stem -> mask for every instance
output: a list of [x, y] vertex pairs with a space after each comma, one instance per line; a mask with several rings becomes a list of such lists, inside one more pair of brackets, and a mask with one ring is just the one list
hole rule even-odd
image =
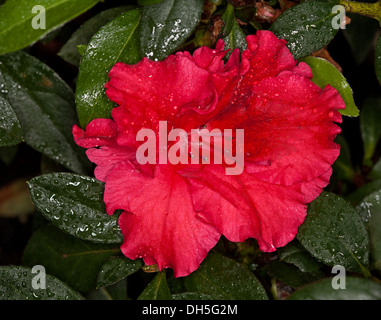
[[376, 19], [377, 20], [381, 23], [381, 0], [376, 1], [378, 2], [372, 3], [367, 3], [357, 2], [345, 0], [340, 0], [340, 4], [344, 7], [346, 11], [354, 13], [359, 14]]

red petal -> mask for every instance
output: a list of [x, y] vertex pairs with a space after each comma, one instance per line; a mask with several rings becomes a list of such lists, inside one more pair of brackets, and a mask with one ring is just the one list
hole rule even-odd
[[173, 167], [156, 165], [154, 178], [149, 177], [137, 171], [131, 166], [121, 164], [114, 168], [107, 178], [105, 193], [105, 200], [109, 214], [116, 209], [125, 210], [120, 218], [119, 223], [124, 236], [124, 241], [121, 250], [130, 259], [143, 258], [146, 264], [158, 264], [160, 269], [169, 267], [173, 269], [176, 277], [185, 276], [196, 270], [209, 251], [217, 242], [220, 235], [213, 226], [197, 218], [193, 207], [188, 185], [185, 180], [174, 171]]
[[295, 237], [296, 233], [306, 214], [306, 206], [300, 184], [286, 187], [276, 185], [259, 180], [246, 173], [235, 176], [225, 176], [223, 166], [208, 166], [200, 173], [188, 177], [192, 187], [192, 197], [195, 208], [204, 219], [217, 227], [218, 231], [232, 241], [241, 242], [249, 238], [256, 238], [262, 251], [273, 251], [278, 247], [284, 246]]

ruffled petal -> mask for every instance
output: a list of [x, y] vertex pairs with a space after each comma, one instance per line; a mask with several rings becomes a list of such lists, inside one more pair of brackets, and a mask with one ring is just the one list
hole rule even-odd
[[117, 209], [125, 210], [120, 217], [119, 224], [124, 236], [124, 240], [121, 250], [129, 259], [143, 258], [146, 264], [157, 264], [160, 270], [164, 268], [172, 268], [176, 277], [185, 276], [196, 270], [211, 248], [215, 246], [220, 236], [214, 226], [199, 219], [194, 211], [188, 185], [185, 180], [176, 173], [172, 167], [159, 165], [155, 169], [154, 177], [149, 177], [137, 171], [132, 165], [121, 164], [114, 168], [107, 178], [104, 197], [109, 214]]

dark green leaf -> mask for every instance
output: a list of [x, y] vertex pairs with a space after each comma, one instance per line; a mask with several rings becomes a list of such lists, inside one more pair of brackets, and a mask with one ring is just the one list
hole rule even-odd
[[268, 298], [264, 289], [261, 284], [252, 272], [242, 265], [228, 258], [216, 253], [211, 253], [204, 261], [198, 270], [188, 276], [185, 280], [186, 286], [188, 291], [208, 295], [216, 299], [222, 299], [257, 300], [267, 300]]
[[49, 220], [56, 226], [72, 235], [85, 240], [102, 243], [122, 243], [122, 235], [118, 223], [118, 216], [109, 216], [106, 212], [103, 200], [104, 184], [94, 178], [66, 173], [54, 173], [40, 176], [32, 179], [29, 183], [29, 188], [33, 202], [38, 210]]
[[[98, 0], [46, 0], [39, 2], [32, 0], [7, 0], [5, 4], [0, 9], [0, 55], [6, 53], [19, 50], [35, 42], [50, 31], [68, 21], [78, 16], [92, 7], [100, 1]], [[43, 15], [40, 8], [33, 13], [33, 8], [37, 5], [43, 5], [45, 12], [45, 26], [41, 24], [39, 17]], [[35, 26], [34, 22], [38, 24]]]
[[336, 161], [334, 162], [333, 167], [334, 172], [335, 172], [340, 180], [345, 180], [351, 182], [353, 181], [355, 175], [355, 171], [352, 164], [350, 150], [349, 146], [346, 140], [343, 135], [340, 135], [336, 138], [335, 142], [339, 144], [340, 146], [340, 154]]
[[155, 277], [148, 285], [138, 298], [138, 300], [172, 300], [172, 296], [167, 283], [166, 278], [166, 274], [165, 270], [160, 272], [155, 276]]
[[360, 15], [359, 14], [347, 13], [347, 16], [352, 20], [346, 27], [343, 31], [344, 36], [348, 42], [351, 49], [354, 57], [357, 64], [361, 64], [367, 57], [370, 53], [371, 50], [374, 43], [374, 39], [379, 27], [377, 21], [371, 18]]
[[287, 45], [294, 57], [296, 59], [307, 56], [323, 47], [333, 39], [338, 30], [332, 27], [332, 20], [338, 13], [332, 13], [333, 4], [314, 0], [302, 3], [292, 7], [282, 13], [282, 15], [274, 22], [270, 28], [271, 31], [281, 38], [287, 40]]
[[375, 56], [375, 67], [376, 75], [381, 86], [381, 34], [378, 38], [376, 47]]
[[223, 38], [227, 36], [231, 33], [233, 26], [236, 21], [235, 20], [235, 13], [234, 6], [228, 3], [227, 6], [227, 7], [224, 13], [221, 17], [221, 19], [224, 23], [224, 25], [221, 31], [220, 36]]
[[245, 34], [240, 27], [236, 21], [234, 21], [233, 24], [231, 31], [228, 35], [224, 38], [223, 39], [225, 43], [225, 49], [230, 49], [230, 50], [227, 55], [228, 59], [233, 50], [237, 48], [240, 49], [241, 53], [245, 50], [247, 49], [246, 35]]
[[111, 69], [117, 62], [121, 61], [129, 64], [133, 64], [139, 61], [140, 57], [137, 28], [140, 21], [140, 11], [137, 9], [125, 12], [100, 29], [91, 39], [82, 58], [77, 83], [76, 96], [78, 117], [82, 127], [84, 127], [92, 120], [96, 118], [109, 118], [111, 110], [116, 105], [110, 101], [105, 94], [105, 85], [108, 81], [108, 75]]
[[72, 135], [72, 127], [77, 121], [75, 110], [74, 95], [72, 91], [60, 77], [51, 69], [33, 57], [24, 52], [18, 52], [0, 56], [0, 84], [2, 88], [0, 95], [7, 100], [12, 107], [20, 121], [26, 143], [36, 150], [53, 159], [67, 168], [81, 174], [87, 172], [88, 161], [85, 157], [83, 150], [74, 143]]
[[22, 141], [22, 132], [20, 124], [18, 119], [14, 111], [9, 103], [4, 98], [0, 96], [0, 147], [10, 146], [18, 144]]
[[340, 71], [325, 59], [314, 57], [307, 57], [300, 60], [306, 63], [310, 66], [313, 73], [312, 81], [316, 84], [321, 88], [324, 89], [327, 85], [331, 85], [333, 87], [339, 92], [345, 103], [346, 107], [344, 110], [339, 110], [342, 115], [357, 117], [359, 113], [354, 101], [352, 89]]
[[86, 299], [89, 300], [126, 300], [128, 299], [127, 290], [127, 282], [125, 279], [107, 287], [101, 287], [97, 289], [93, 290], [88, 294], [86, 295]]
[[173, 300], [214, 300], [212, 296], [206, 294], [191, 292], [183, 292], [185, 293], [181, 293], [173, 294], [172, 297]]
[[143, 266], [143, 262], [140, 260], [131, 260], [127, 258], [121, 257], [111, 257], [103, 266], [98, 276], [97, 287], [105, 287], [115, 283], [123, 279], [136, 272]]
[[163, 60], [182, 44], [191, 34], [197, 26], [200, 20], [203, 7], [203, 0], [165, 0], [157, 4], [150, 6], [144, 6], [142, 14], [142, 19], [139, 30], [140, 43], [143, 56], [147, 57], [153, 60]]
[[76, 290], [83, 293], [95, 288], [98, 275], [102, 265], [114, 254], [120, 251], [118, 247], [107, 245], [101, 245], [81, 240], [61, 231], [50, 224], [44, 226], [33, 234], [28, 244], [25, 249], [23, 259], [23, 265], [29, 266], [42, 265], [46, 268], [46, 272], [60, 279]]
[[348, 201], [353, 205], [358, 205], [365, 197], [378, 190], [381, 189], [381, 178], [380, 180], [376, 180], [368, 183], [359, 188], [352, 193], [347, 196], [346, 199]]
[[45, 289], [37, 289], [33, 288], [34, 277], [38, 276], [40, 278], [35, 280], [37, 285], [41, 285], [41, 270], [36, 271], [26, 267], [18, 266], [0, 266], [0, 300], [82, 300], [83, 298], [81, 295], [70, 288], [64, 283], [58, 279], [48, 274], [45, 275]]
[[366, 100], [363, 105], [361, 110], [360, 123], [361, 132], [364, 148], [364, 152], [363, 163], [369, 166], [372, 166], [372, 158], [376, 149], [377, 144], [381, 137], [381, 98], [375, 98], [371, 97]]
[[381, 286], [373, 281], [362, 278], [346, 277], [345, 285], [345, 289], [334, 289], [332, 285], [332, 279], [329, 278], [320, 280], [314, 283], [304, 286], [291, 295], [288, 299], [291, 300], [381, 300]]
[[317, 270], [323, 265], [314, 258], [297, 242], [293, 241], [286, 246], [282, 248], [278, 249], [278, 252], [280, 260], [294, 265], [299, 268], [303, 272], [312, 272]]
[[368, 222], [369, 235], [370, 241], [371, 256], [374, 268], [381, 271], [381, 190], [373, 193], [364, 199], [362, 203], [359, 205], [358, 209], [360, 213], [364, 218], [365, 222]]
[[315, 201], [310, 204], [305, 222], [300, 227], [297, 236], [302, 245], [316, 258], [322, 261], [329, 266], [338, 265], [344, 266], [347, 270], [359, 272], [367, 273], [369, 250], [368, 236], [362, 220], [354, 208], [343, 199], [335, 194], [324, 192]]
[[381, 179], [381, 159], [379, 159], [379, 161], [373, 166], [371, 171], [367, 177], [373, 180]]
[[303, 272], [295, 266], [280, 261], [276, 261], [266, 265], [264, 268], [267, 274], [271, 277], [281, 281], [287, 285], [294, 288], [301, 286], [316, 280], [323, 277], [324, 274], [319, 276], [316, 276], [312, 273]]
[[92, 37], [99, 29], [110, 21], [129, 9], [132, 7], [128, 6], [122, 6], [103, 11], [87, 21], [81, 25], [79, 29], [75, 31], [71, 37], [61, 49], [58, 54], [66, 61], [76, 66], [79, 66], [81, 57], [78, 47], [84, 48], [84, 50]]

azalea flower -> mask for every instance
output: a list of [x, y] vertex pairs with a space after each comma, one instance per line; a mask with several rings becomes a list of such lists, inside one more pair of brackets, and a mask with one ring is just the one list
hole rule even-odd
[[[241, 54], [238, 49], [233, 51], [227, 63], [223, 59], [227, 52], [221, 39], [213, 50], [202, 46], [193, 53], [179, 52], [162, 61], [151, 61], [146, 58], [134, 65], [118, 63], [111, 69], [106, 87], [106, 95], [118, 105], [112, 111], [112, 119], [96, 119], [87, 125], [86, 131], [74, 125], [73, 133], [76, 143], [87, 149], [87, 157], [96, 164], [95, 177], [105, 183], [104, 199], [107, 212], [111, 215], [117, 210], [123, 210], [118, 221], [124, 237], [121, 251], [130, 259], [142, 258], [147, 265], [157, 264], [159, 269], [172, 268], [176, 277], [186, 276], [198, 268], [200, 264], [222, 235], [232, 242], [242, 242], [249, 238], [256, 238], [261, 251], [270, 252], [284, 246], [294, 238], [306, 215], [307, 204], [315, 199], [329, 182], [332, 171], [331, 166], [341, 151], [334, 140], [340, 129], [341, 116], [338, 110], [346, 107], [337, 90], [329, 86], [322, 90], [311, 81], [312, 73], [308, 65], [295, 61], [283, 40], [268, 31], [258, 31], [256, 35], [247, 36], [248, 49]], [[143, 127], [159, 134], [159, 124], [165, 120], [169, 128], [180, 128], [190, 133], [192, 129], [244, 129], [244, 169], [239, 175], [226, 175], [227, 163], [171, 164], [140, 164], [136, 158], [136, 151], [142, 143], [135, 138]]]

